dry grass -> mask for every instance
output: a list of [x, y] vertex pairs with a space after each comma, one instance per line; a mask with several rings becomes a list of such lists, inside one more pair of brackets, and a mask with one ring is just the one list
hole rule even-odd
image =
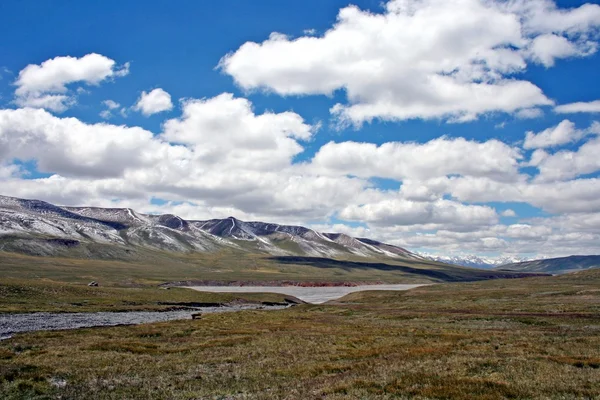
[[81, 312], [104, 311], [158, 311], [190, 306], [198, 306], [204, 304], [221, 304], [245, 302], [283, 302], [287, 298], [292, 297], [279, 294], [246, 293], [204, 293], [182, 288], [171, 288], [167, 290], [154, 286], [126, 287], [89, 287], [84, 284], [77, 284], [58, 282], [45, 279], [39, 280], [31, 280], [4, 278], [0, 278], [0, 313], [35, 312]]
[[208, 315], [201, 320], [180, 321], [137, 326], [26, 334], [0, 343], [0, 398], [130, 399], [339, 399], [396, 398], [493, 399], [516, 398], [586, 399], [600, 398], [600, 290], [600, 270], [568, 276], [462, 284], [446, 284], [420, 288], [406, 292], [377, 292], [353, 294], [338, 304], [317, 306], [303, 305], [280, 311], [246, 311], [237, 313]]

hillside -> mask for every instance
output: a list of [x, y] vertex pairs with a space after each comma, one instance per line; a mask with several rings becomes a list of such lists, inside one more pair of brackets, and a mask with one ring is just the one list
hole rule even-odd
[[64, 281], [82, 282], [96, 280], [111, 284], [152, 283], [193, 280], [199, 281], [279, 282], [283, 281], [423, 283], [521, 277], [517, 272], [484, 271], [427, 260], [405, 249], [366, 238], [356, 238], [338, 233], [321, 233], [305, 227], [258, 222], [244, 222], [233, 217], [203, 221], [186, 220], [174, 215], [151, 215], [139, 213], [134, 210], [85, 207], [61, 207], [41, 201], [0, 196], [0, 274], [7, 277], [20, 278], [44, 277]]
[[[136, 248], [181, 253], [212, 252], [228, 249], [279, 256], [294, 255], [325, 257], [381, 257], [395, 259], [422, 260], [421, 257], [402, 248], [363, 238], [354, 238], [340, 233], [321, 233], [305, 227], [258, 222], [244, 222], [233, 217], [203, 221], [188, 221], [174, 215], [148, 215], [139, 213], [131, 209], [119, 209], [84, 207], [61, 207], [38, 200], [29, 200], [0, 196], [0, 236], [3, 250], [41, 256], [54, 255], [73, 255], [112, 259], [116, 257], [127, 258], [131, 252], [124, 250]], [[106, 250], [106, 245], [112, 245], [113, 251]]]
[[496, 270], [527, 272], [540, 272], [545, 273], [560, 274], [600, 267], [600, 255], [591, 255], [589, 256], [573, 256], [557, 258], [537, 260], [507, 264], [497, 268]]

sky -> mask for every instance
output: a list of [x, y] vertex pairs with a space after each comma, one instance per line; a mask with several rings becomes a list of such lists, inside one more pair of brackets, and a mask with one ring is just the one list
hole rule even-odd
[[172, 213], [188, 219], [235, 218], [308, 226], [318, 230], [372, 238], [422, 252], [445, 255], [545, 257], [600, 253], [600, 6], [595, 2], [538, 0], [498, 0], [284, 1], [145, 1], [143, 7], [132, 1], [23, 1], [1, 1], [0, 7], [0, 101], [0, 195], [45, 200], [54, 204], [133, 208], [145, 213]]

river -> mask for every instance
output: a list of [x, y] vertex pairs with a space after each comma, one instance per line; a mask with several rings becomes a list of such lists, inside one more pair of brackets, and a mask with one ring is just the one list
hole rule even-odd
[[189, 288], [199, 291], [208, 292], [231, 293], [278, 293], [293, 296], [306, 302], [314, 304], [318, 304], [337, 299], [354, 292], [375, 290], [394, 291], [402, 291], [407, 290], [421, 286], [425, 286], [422, 284], [381, 284], [377, 285], [341, 286], [329, 287], [313, 287], [291, 286], [191, 286]]
[[141, 311], [117, 312], [57, 313], [49, 313], [45, 312], [31, 313], [0, 314], [0, 340], [10, 338], [12, 334], [32, 331], [73, 329], [103, 326], [134, 325], [146, 323], [170, 321], [171, 320], [190, 319], [192, 314], [199, 313], [209, 313], [232, 312], [253, 309], [275, 310], [285, 308], [285, 306], [265, 306], [249, 304], [245, 305], [214, 307], [201, 307], [190, 310], [149, 312]]

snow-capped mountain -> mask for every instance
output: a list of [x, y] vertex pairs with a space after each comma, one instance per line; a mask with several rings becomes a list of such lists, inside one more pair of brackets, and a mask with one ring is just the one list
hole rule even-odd
[[87, 207], [61, 207], [37, 200], [29, 200], [0, 196], [0, 250], [23, 252], [36, 255], [75, 254], [82, 257], [93, 256], [109, 251], [111, 256], [118, 255], [124, 257], [130, 252], [139, 249], [147, 249], [176, 252], [212, 252], [228, 248], [244, 251], [257, 252], [280, 256], [294, 255], [330, 257], [346, 256], [379, 257], [400, 259], [423, 260], [419, 256], [399, 247], [364, 238], [354, 238], [340, 233], [321, 233], [305, 227], [258, 222], [244, 222], [233, 217], [203, 221], [185, 220], [175, 215], [146, 215], [127, 208], [116, 209]]
[[494, 258], [492, 257], [484, 257], [473, 255], [442, 256], [424, 253], [419, 253], [423, 258], [435, 261], [451, 264], [477, 268], [489, 269], [509, 264], [532, 260], [531, 258], [511, 256], [502, 256]]
[[574, 272], [594, 268], [600, 268], [600, 255], [573, 255], [573, 256], [554, 258], [541, 259], [508, 264], [501, 267], [503, 270], [507, 270], [525, 272], [538, 272], [556, 274], [560, 274]]

